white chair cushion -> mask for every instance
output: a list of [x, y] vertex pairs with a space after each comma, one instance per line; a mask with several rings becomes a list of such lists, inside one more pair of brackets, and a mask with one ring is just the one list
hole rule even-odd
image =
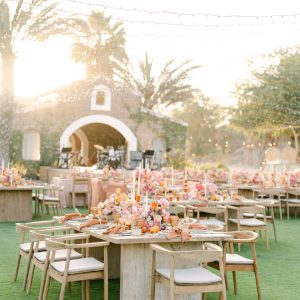
[[200, 224], [209, 225], [220, 225], [224, 226], [226, 224], [222, 221], [214, 218], [209, 218], [211, 219], [201, 220], [199, 222]]
[[50, 196], [46, 196], [41, 200], [48, 201], [59, 202], [60, 201], [59, 198]]
[[[67, 249], [60, 249], [62, 250], [58, 250], [55, 252], [55, 256], [54, 260], [56, 261], [59, 261], [66, 260], [67, 254]], [[34, 254], [34, 257], [43, 263], [45, 262], [47, 253], [48, 252], [44, 251], [42, 252], [38, 252]], [[77, 259], [82, 257], [82, 255], [76, 251], [75, 250], [71, 250], [71, 259]]]
[[[104, 264], [101, 262], [92, 257], [87, 257], [89, 258], [83, 258], [72, 260], [70, 260], [69, 269], [68, 273], [70, 274], [75, 273], [82, 273], [96, 271], [100, 271], [104, 269]], [[61, 261], [59, 262], [55, 262], [51, 263], [51, 266], [57, 271], [61, 273], [64, 273], [65, 265], [65, 261]]]
[[231, 254], [227, 253], [226, 256], [226, 263], [229, 264], [247, 264], [245, 265], [253, 264], [253, 260], [246, 258], [237, 254]]
[[[194, 267], [196, 268], [179, 269], [175, 269], [174, 272], [175, 282], [180, 285], [186, 285], [191, 284], [189, 285], [206, 284], [212, 284], [216, 283], [221, 282], [221, 278], [208, 270], [204, 268], [200, 267]], [[170, 269], [166, 268], [157, 268], [156, 271], [160, 275], [169, 279], [170, 277]]]
[[[26, 243], [20, 244], [20, 249], [25, 252], [29, 252], [31, 243], [30, 242]], [[39, 251], [46, 251], [46, 246], [45, 241], [43, 241], [39, 242], [38, 252]]]
[[[257, 219], [255, 219], [251, 218], [253, 219], [240, 219], [240, 225], [245, 226], [251, 226], [255, 227], [256, 226], [262, 226], [267, 225], [264, 222]], [[238, 224], [238, 219], [229, 219], [229, 221], [233, 223]]]
[[[243, 216], [249, 218], [253, 218], [254, 216], [254, 214], [252, 213], [244, 213]], [[264, 218], [264, 215], [262, 214], [256, 214], [256, 217], [259, 218]], [[267, 220], [268, 219], [272, 219], [272, 216], [265, 216]]]
[[300, 204], [300, 199], [289, 199], [288, 201], [289, 203]]

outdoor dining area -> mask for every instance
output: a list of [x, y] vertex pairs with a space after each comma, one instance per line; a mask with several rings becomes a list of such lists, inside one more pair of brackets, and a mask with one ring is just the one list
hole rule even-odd
[[[300, 191], [297, 173], [281, 174], [276, 182], [272, 182], [273, 175], [261, 172], [244, 174], [240, 171], [208, 170], [204, 171], [192, 169], [176, 170], [172, 167], [156, 171], [140, 167], [132, 171], [105, 169], [95, 174], [89, 169], [74, 169], [71, 178], [52, 178], [52, 184], [40, 182], [20, 182], [17, 175], [3, 190], [30, 190], [32, 217], [21, 213], [24, 222], [15, 224], [15, 229], [20, 241], [14, 245], [14, 250], [19, 249], [14, 261], [9, 267], [11, 275], [16, 264], [14, 289], [20, 289], [20, 295], [31, 296], [35, 299], [67, 299], [75, 287], [83, 299], [187, 299], [216, 299], [235, 299], [246, 287], [245, 282], [239, 283], [239, 277], [247, 274], [246, 282], [252, 282], [251, 299], [263, 299], [260, 269], [262, 258], [280, 245], [282, 237], [278, 232], [283, 219], [289, 222], [290, 215], [296, 218], [300, 200], [296, 198]], [[66, 193], [64, 184], [67, 180], [72, 181], [70, 190]], [[118, 288], [117, 293], [110, 287], [116, 280]], [[17, 169], [3, 172], [17, 173]]]
[[210, 1], [33, 0], [0, 0], [0, 300], [210, 300], [299, 300], [300, 269], [299, 265], [300, 175], [300, 48], [299, 44], [300, 4], [295, 0], [261, 1], [214, 0]]

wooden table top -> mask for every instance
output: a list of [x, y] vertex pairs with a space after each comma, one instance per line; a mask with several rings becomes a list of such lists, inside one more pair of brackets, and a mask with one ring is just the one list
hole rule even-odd
[[[143, 235], [139, 236], [129, 235], [103, 235], [102, 233], [103, 231], [86, 228], [83, 232], [87, 233], [97, 238], [102, 239], [114, 244], [138, 244], [161, 243], [165, 243], [182, 242], [181, 238], [167, 239], [166, 235], [154, 234], [147, 233]], [[224, 241], [232, 240], [232, 236], [225, 233], [211, 232], [204, 232], [202, 233], [192, 234], [192, 239], [183, 242], [193, 242]]]
[[0, 191], [25, 191], [37, 189], [42, 189], [47, 188], [47, 186], [39, 185], [26, 185], [22, 186], [15, 186], [17, 187], [13, 186], [14, 187], [6, 186], [0, 186]]
[[[83, 222], [70, 221], [72, 222], [66, 222], [65, 224], [78, 231], [89, 234], [94, 237], [107, 241], [114, 244], [138, 244], [161, 243], [165, 243], [182, 242], [180, 238], [168, 239], [167, 240], [166, 235], [160, 234], [155, 234], [147, 233], [143, 235], [139, 236], [129, 235], [116, 234], [110, 235], [104, 235], [103, 233], [106, 229], [101, 229], [97, 228], [97, 225], [81, 229], [80, 231], [78, 226]], [[192, 233], [192, 238], [185, 242], [197, 242], [220, 241], [227, 241], [232, 240], [232, 236], [222, 232], [202, 231], [204, 232]], [[59, 222], [62, 217], [60, 216], [55, 216], [54, 219]], [[109, 226], [113, 226], [115, 224], [109, 224]]]

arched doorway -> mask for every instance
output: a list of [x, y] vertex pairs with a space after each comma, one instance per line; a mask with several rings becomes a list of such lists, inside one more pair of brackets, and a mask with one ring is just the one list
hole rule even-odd
[[[71, 143], [70, 139], [73, 134], [77, 135], [80, 140], [81, 146], [82, 151], [89, 152], [89, 157], [93, 146], [98, 143], [102, 143], [106, 146], [108, 144], [116, 146], [123, 138], [126, 143], [126, 162], [129, 163], [130, 151], [137, 151], [137, 140], [135, 136], [131, 130], [126, 124], [119, 120], [113, 117], [105, 115], [91, 115], [79, 119], [75, 121], [66, 128], [62, 134], [60, 140], [60, 150], [64, 147], [70, 147]], [[105, 138], [109, 138], [106, 142]], [[86, 144], [88, 139], [88, 147]], [[102, 134], [102, 140], [100, 140]], [[103, 135], [104, 131], [106, 133]]]

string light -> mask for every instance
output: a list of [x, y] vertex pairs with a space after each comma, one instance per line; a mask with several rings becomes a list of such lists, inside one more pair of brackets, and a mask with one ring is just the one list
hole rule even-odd
[[194, 13], [190, 12], [184, 13], [179, 13], [174, 11], [162, 10], [156, 10], [158, 11], [150, 10], [140, 9], [136, 7], [134, 8], [118, 7], [110, 5], [97, 3], [89, 1], [90, 2], [86, 2], [78, 0], [65, 0], [66, 2], [70, 2], [83, 5], [90, 6], [100, 7], [105, 9], [109, 9], [121, 11], [133, 12], [142, 13], [150, 15], [154, 15], [165, 14], [174, 15], [178, 17], [182, 17], [187, 16], [194, 17], [219, 18], [224, 18], [253, 19], [257, 19], [255, 20], [270, 18], [270, 19], [279, 18], [297, 18], [300, 14], [296, 13], [290, 14], [285, 14], [263, 15], [238, 15], [234, 14], [228, 15], [223, 15], [208, 13]]
[[[212, 28], [232, 27], [241, 26], [259, 26], [281, 24], [296, 24], [294, 20], [290, 22], [283, 21], [283, 18], [288, 17], [296, 17], [300, 16], [300, 14], [295, 14], [291, 15], [278, 15], [268, 16], [272, 22], [238, 23], [216, 24], [192, 23], [194, 24], [179, 22], [181, 23], [175, 22], [154, 21], [131, 19], [115, 17], [111, 16], [111, 20], [120, 21], [124, 23], [139, 24], [161, 25], [172, 26], [188, 27], [197, 28], [195, 27]], [[90, 15], [80, 12], [76, 12], [63, 9], [58, 9], [54, 9], [59, 12], [67, 13], [73, 15], [75, 14], [88, 17]], [[244, 16], [240, 16], [240, 18], [253, 18], [257, 20], [257, 18], [266, 18], [267, 16]], [[221, 16], [215, 15], [215, 17], [221, 18], [223, 17], [230, 18], [228, 17], [234, 18], [238, 18], [238, 16]], [[213, 14], [203, 14], [203, 16], [208, 17], [214, 17]], [[275, 17], [283, 17], [280, 21], [276, 21]], [[47, 6], [40, 4], [39, 7], [47, 8]], [[28, 5], [32, 4], [24, 1], [23, 3]], [[12, 2], [16, 2], [19, 0], [8, 0]], [[82, 2], [89, 6], [93, 4]], [[66, 0], [68, 1], [77, 2], [74, 0]], [[108, 5], [104, 5], [107, 7], [108, 9]], [[122, 8], [118, 9], [126, 10]], [[153, 13], [151, 11], [151, 16]]]

